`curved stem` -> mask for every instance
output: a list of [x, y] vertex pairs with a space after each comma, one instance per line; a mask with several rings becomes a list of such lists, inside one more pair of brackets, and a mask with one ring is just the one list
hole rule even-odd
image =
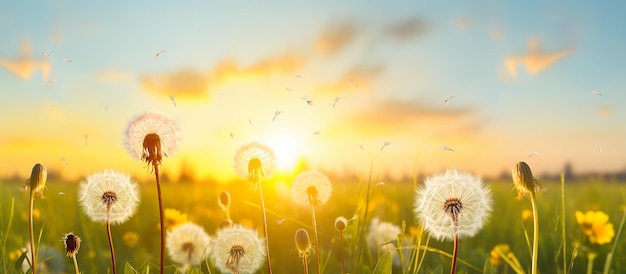
[[531, 192], [530, 198], [533, 212], [533, 243], [532, 264], [531, 273], [533, 274], [537, 274], [537, 269], [538, 247], [538, 211], [536, 201], [535, 193]]
[[458, 250], [459, 240], [458, 232], [455, 232], [454, 241], [454, 245], [452, 258], [451, 271], [450, 273], [453, 274], [456, 272], [456, 266], [458, 254]]
[[35, 274], [37, 273], [36, 268], [36, 252], [34, 244], [33, 222], [33, 218], [34, 196], [34, 192], [32, 188], [31, 188], [30, 192], [29, 205], [29, 231], [31, 255], [31, 265], [32, 273]]
[[319, 250], [318, 245], [319, 247], [318, 233], [316, 219], [315, 212], [315, 208], [312, 204], [311, 208], [312, 210], [312, 216], [314, 231], [314, 239], [315, 247], [314, 245], [316, 258], [317, 272], [315, 273], [319, 274], [321, 273], [320, 266], [320, 259]]
[[261, 202], [262, 213], [263, 221], [264, 233], [266, 249], [266, 263], [268, 274], [272, 274], [271, 267], [269, 248], [269, 244], [268, 233], [267, 224], [266, 211], [263, 194], [262, 190], [261, 179], [258, 179], [257, 184], [259, 190]]
[[161, 188], [160, 184], [158, 164], [155, 163], [154, 166], [155, 175], [157, 188], [158, 202], [159, 207], [160, 225], [160, 273], [163, 274], [164, 272], [164, 257], [165, 251], [164, 253], [165, 243], [165, 233], [166, 229], [165, 225], [163, 208], [162, 201]]
[[340, 234], [341, 249], [342, 261], [342, 274], [344, 274], [346, 273], [345, 266], [345, 257], [344, 244], [343, 235], [343, 231], [341, 231]]
[[110, 222], [108, 218], [107, 217], [106, 225], [108, 238], [111, 255], [112, 265], [113, 274], [116, 274], [116, 263], [114, 249], [112, 239], [110, 226]]
[[75, 271], [76, 274], [80, 274], [77, 262], [76, 255], [77, 254], [73, 254], [72, 256], [74, 265]]

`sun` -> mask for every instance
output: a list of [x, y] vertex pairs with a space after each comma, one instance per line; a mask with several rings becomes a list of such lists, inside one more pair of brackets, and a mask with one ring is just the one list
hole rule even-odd
[[288, 135], [278, 134], [269, 139], [267, 143], [273, 150], [276, 158], [276, 167], [280, 173], [288, 173], [293, 171], [297, 166], [300, 155], [299, 145], [296, 138], [292, 138]]

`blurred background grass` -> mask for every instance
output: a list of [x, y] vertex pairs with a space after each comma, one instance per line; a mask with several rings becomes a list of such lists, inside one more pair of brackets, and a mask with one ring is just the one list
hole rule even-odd
[[[81, 210], [76, 198], [78, 186], [76, 182], [51, 181], [47, 183], [46, 197], [35, 201], [36, 210], [34, 228], [36, 232], [42, 231], [41, 246], [48, 246], [64, 254], [63, 234], [74, 231], [83, 241], [77, 257], [82, 273], [105, 273], [110, 261], [105, 225], [92, 222]], [[488, 264], [490, 250], [497, 244], [508, 244], [526, 271], [530, 266], [530, 252], [524, 236], [524, 226], [532, 238], [532, 220], [522, 221], [522, 211], [530, 208], [529, 200], [518, 201], [510, 181], [487, 181], [494, 193], [494, 211], [490, 222], [477, 236], [460, 240], [459, 258], [486, 273], [507, 273], [505, 268], [491, 268]], [[316, 208], [320, 241], [320, 247], [325, 273], [341, 273], [341, 255], [338, 232], [334, 227], [335, 217], [357, 218], [350, 222], [345, 234], [346, 250], [346, 261], [349, 273], [361, 273], [373, 268], [380, 254], [370, 253], [368, 248], [363, 248], [363, 259], [357, 262], [355, 253], [366, 199], [367, 182], [333, 182], [333, 193], [328, 203]], [[164, 206], [187, 214], [189, 220], [203, 226], [210, 235], [214, 235], [225, 214], [216, 203], [219, 191], [228, 190], [232, 196], [231, 216], [234, 222], [261, 230], [262, 225], [258, 193], [243, 182], [234, 182], [226, 185], [217, 185], [206, 183], [163, 183]], [[264, 188], [268, 213], [268, 228], [273, 272], [278, 273], [300, 273], [303, 269], [294, 244], [294, 232], [302, 227], [312, 233], [310, 208], [297, 205], [290, 196], [288, 185], [266, 181]], [[137, 268], [146, 263], [153, 263], [152, 270], [157, 269], [159, 246], [158, 208], [154, 183], [142, 182], [139, 187], [142, 199], [136, 214], [124, 224], [111, 226], [117, 262], [120, 272], [126, 262]], [[565, 216], [568, 266], [575, 242], [583, 242], [584, 238], [575, 219], [574, 211], [600, 210], [607, 213], [617, 232], [625, 205], [624, 198], [626, 187], [623, 182], [590, 179], [566, 183]], [[6, 273], [18, 273], [15, 269], [16, 254], [28, 244], [28, 194], [20, 189], [23, 184], [18, 182], [0, 182], [0, 233], [6, 244], [2, 249], [0, 270]], [[538, 266], [541, 273], [562, 273], [561, 230], [561, 187], [559, 182], [543, 182], [544, 189], [538, 196], [540, 231]], [[410, 238], [410, 229], [419, 226], [413, 214], [414, 182], [386, 182], [378, 185], [371, 184], [367, 218], [367, 225], [373, 217], [400, 226], [406, 222], [405, 237]], [[420, 273], [448, 272], [451, 258], [434, 252], [427, 252]], [[618, 243], [612, 268], [615, 273], [626, 273], [625, 249], [626, 241], [623, 236]], [[595, 261], [595, 270], [600, 272], [612, 243], [595, 247], [599, 254]], [[574, 259], [572, 273], [585, 272], [588, 260], [583, 256]], [[431, 238], [430, 247], [451, 253], [453, 242], [440, 242]], [[481, 273], [473, 268], [459, 263], [456, 273]], [[73, 273], [71, 258], [65, 257], [63, 269], [68, 273]], [[173, 262], [166, 257], [169, 273], [174, 272]], [[14, 205], [12, 225], [8, 228], [11, 217], [12, 201]], [[315, 270], [314, 260], [310, 260], [310, 269]]]

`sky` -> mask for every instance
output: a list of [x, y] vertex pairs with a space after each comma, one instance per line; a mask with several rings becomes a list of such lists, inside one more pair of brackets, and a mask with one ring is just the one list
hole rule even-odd
[[526, 161], [536, 174], [562, 172], [565, 164], [570, 163], [576, 172], [614, 172], [626, 169], [626, 92], [625, 22], [622, 1], [600, 6], [591, 1], [461, 1], [453, 3], [433, 1], [355, 1], [295, 3], [291, 1], [250, 2], [232, 1], [117, 1], [97, 2], [75, 1], [3, 1], [0, 5], [0, 133], [0, 176], [28, 177], [33, 164], [40, 163], [71, 181], [108, 168], [143, 178], [151, 178], [146, 165], [133, 159], [124, 146], [124, 133], [130, 121], [142, 113], [156, 112], [177, 120], [181, 137], [179, 150], [164, 160], [161, 170], [175, 178], [187, 167], [199, 181], [225, 181], [236, 177], [233, 160], [237, 149], [252, 142], [265, 144], [276, 152], [278, 173], [290, 173], [305, 162], [307, 167], [339, 174], [366, 176], [369, 171], [393, 178], [458, 169], [487, 177], [509, 172], [517, 161]]

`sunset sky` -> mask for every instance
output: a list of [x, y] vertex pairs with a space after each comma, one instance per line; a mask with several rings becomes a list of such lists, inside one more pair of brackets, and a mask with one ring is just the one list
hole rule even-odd
[[626, 169], [626, 53], [626, 24], [623, 3], [596, 5], [591, 1], [487, 1], [441, 2], [402, 1], [391, 4], [381, 1], [304, 2], [282, 1], [258, 2], [201, 1], [167, 2], [139, 1], [102, 2], [72, 1], [4, 1], [0, 6], [0, 177], [18, 175], [26, 179], [37, 162], [73, 181], [103, 169], [119, 170], [140, 178], [150, 177], [145, 164], [134, 160], [124, 147], [124, 132], [131, 118], [148, 111], [165, 114], [178, 122], [182, 138], [179, 151], [163, 160], [163, 171], [176, 176], [184, 164], [196, 171], [198, 180], [234, 178], [233, 157], [238, 148], [251, 142], [265, 143], [276, 151], [279, 171], [288, 173], [300, 161], [305, 159], [311, 168], [366, 176], [373, 159], [375, 172], [396, 177], [414, 172], [431, 173], [454, 168], [490, 177], [510, 170], [517, 161], [526, 161], [536, 174], [561, 172], [566, 161], [578, 172], [609, 172]]

